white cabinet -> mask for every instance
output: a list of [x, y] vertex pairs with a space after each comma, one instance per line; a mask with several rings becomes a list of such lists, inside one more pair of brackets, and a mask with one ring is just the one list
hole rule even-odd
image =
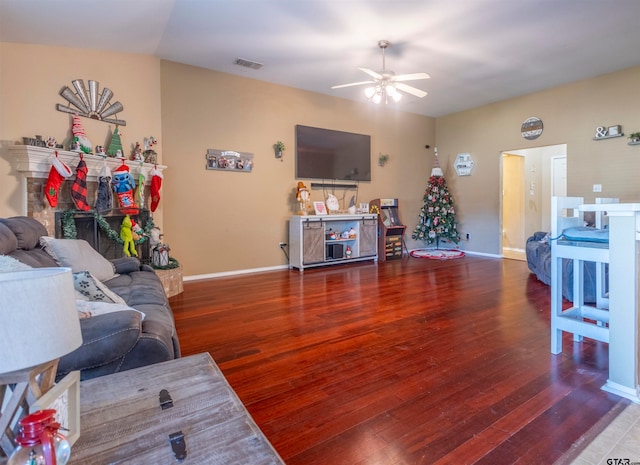
[[289, 224], [289, 267], [301, 270], [311, 267], [367, 260], [377, 261], [377, 214], [356, 214], [354, 215], [341, 215], [291, 216]]

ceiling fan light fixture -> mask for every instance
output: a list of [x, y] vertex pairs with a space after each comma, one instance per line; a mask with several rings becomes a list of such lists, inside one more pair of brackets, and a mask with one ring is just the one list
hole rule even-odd
[[400, 92], [396, 92], [390, 96], [392, 97], [392, 98], [396, 103], [400, 101], [402, 97], [402, 96]]
[[376, 88], [372, 86], [372, 87], [365, 88], [364, 92], [367, 99], [372, 99], [376, 92]]
[[379, 91], [375, 93], [371, 99], [372, 102], [376, 104], [380, 104], [382, 100], [382, 92], [379, 92]]

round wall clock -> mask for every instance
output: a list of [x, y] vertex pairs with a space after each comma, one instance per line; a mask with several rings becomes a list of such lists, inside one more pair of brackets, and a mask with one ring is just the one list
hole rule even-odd
[[541, 119], [537, 117], [530, 117], [523, 122], [521, 126], [521, 133], [522, 137], [528, 140], [533, 140], [537, 138], [542, 134], [543, 130], [543, 123]]

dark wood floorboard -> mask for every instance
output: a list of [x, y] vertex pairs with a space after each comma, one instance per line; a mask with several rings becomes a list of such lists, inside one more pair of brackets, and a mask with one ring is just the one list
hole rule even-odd
[[209, 351], [266, 436], [289, 465], [553, 464], [584, 434], [619, 403], [625, 401], [600, 389], [607, 379], [608, 345], [593, 340], [575, 343], [567, 334], [562, 355], [550, 354], [549, 288], [529, 273], [525, 262], [469, 256], [447, 261], [409, 258], [377, 264], [366, 263], [299, 271], [289, 270], [187, 282], [183, 293], [170, 299], [184, 355]]

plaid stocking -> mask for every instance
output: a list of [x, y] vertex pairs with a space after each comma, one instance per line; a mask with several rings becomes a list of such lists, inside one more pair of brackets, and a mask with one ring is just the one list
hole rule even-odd
[[90, 207], [87, 202], [87, 183], [86, 181], [88, 169], [85, 161], [81, 157], [76, 169], [76, 178], [72, 184], [71, 193], [72, 199], [78, 210], [89, 211]]

